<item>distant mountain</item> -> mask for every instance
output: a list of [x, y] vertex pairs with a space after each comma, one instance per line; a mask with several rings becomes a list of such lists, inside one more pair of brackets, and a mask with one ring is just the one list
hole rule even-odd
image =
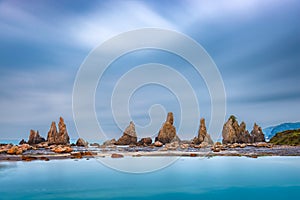
[[264, 135], [265, 133], [265, 137], [266, 141], [269, 141], [275, 134], [276, 136], [276, 133], [282, 132], [288, 130], [293, 130], [300, 129], [300, 122], [296, 122], [294, 123], [285, 123], [278, 125], [270, 127], [264, 128], [263, 131]]

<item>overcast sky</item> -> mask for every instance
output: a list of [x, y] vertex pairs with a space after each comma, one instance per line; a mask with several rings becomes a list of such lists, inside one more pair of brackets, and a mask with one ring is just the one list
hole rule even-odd
[[[224, 83], [227, 98], [226, 116], [236, 115], [239, 121], [245, 121], [249, 130], [255, 122], [264, 127], [285, 122], [299, 121], [300, 99], [300, 2], [296, 0], [261, 0], [187, 1], [70, 1], [62, 0], [58, 1], [6, 0], [0, 2], [0, 128], [0, 139], [28, 139], [29, 129], [37, 129], [45, 137], [52, 121], [58, 121], [60, 115], [65, 118], [71, 138], [78, 138], [73, 119], [72, 108], [72, 96], [73, 84], [80, 66], [90, 51], [106, 40], [122, 32], [140, 28], [153, 27], [174, 30], [187, 35], [202, 45], [218, 67]], [[201, 117], [205, 117], [209, 124], [211, 107], [209, 92], [201, 76], [197, 76], [183, 60], [166, 52], [151, 50], [142, 50], [118, 59], [105, 74], [102, 81], [104, 85], [98, 87], [95, 99], [97, 117], [108, 137], [120, 137], [121, 131], [114, 122], [111, 112], [110, 99], [113, 87], [123, 74], [138, 65], [155, 62], [170, 66], [184, 75], [196, 91]], [[150, 85], [136, 90], [129, 102], [129, 109], [137, 126], [145, 126], [151, 122], [149, 111], [152, 105], [162, 104], [166, 112], [171, 111], [175, 113], [175, 125], [180, 124], [180, 103], [168, 89], [157, 85]], [[164, 115], [152, 119], [154, 129], [159, 129], [165, 117]], [[181, 137], [188, 139], [195, 135], [197, 130], [190, 130]], [[183, 121], [188, 127], [191, 120], [198, 124], [200, 118]], [[120, 128], [125, 128], [129, 121], [124, 119]], [[144, 76], [155, 76], [156, 72], [150, 72]], [[151, 132], [143, 135], [156, 135]], [[182, 85], [178, 81], [178, 89]], [[166, 74], [166, 78], [173, 79]]]

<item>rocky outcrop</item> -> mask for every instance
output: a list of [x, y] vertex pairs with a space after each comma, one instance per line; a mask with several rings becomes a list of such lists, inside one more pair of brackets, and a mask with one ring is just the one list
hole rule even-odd
[[237, 135], [237, 141], [235, 142], [240, 143], [251, 143], [252, 140], [250, 135], [248, 131], [246, 130], [246, 126], [245, 122], [241, 122], [240, 126], [239, 127], [239, 131]]
[[28, 143], [23, 139], [19, 142], [19, 145], [26, 144]]
[[87, 147], [88, 146], [88, 142], [81, 138], [79, 138], [76, 142], [76, 146], [82, 146]]
[[243, 121], [239, 126], [238, 122], [234, 116], [230, 116], [230, 117], [226, 123], [224, 124], [222, 133], [223, 139], [223, 144], [243, 143], [248, 143], [265, 142], [264, 134], [263, 133], [261, 127], [260, 127], [256, 124], [254, 124], [253, 130], [252, 130], [250, 135], [246, 129], [246, 125]]
[[198, 132], [198, 137], [196, 137], [193, 139], [193, 143], [195, 144], [199, 144], [203, 143], [203, 142], [208, 144], [211, 145], [213, 144], [213, 142], [210, 136], [207, 132], [206, 126], [205, 124], [205, 120], [206, 119], [202, 118], [200, 120], [200, 126]]
[[125, 130], [121, 138], [118, 139], [115, 144], [118, 145], [124, 145], [137, 144], [137, 135], [135, 130], [135, 126], [133, 122], [131, 121], [129, 125]]
[[255, 123], [254, 122], [253, 130], [251, 132], [252, 142], [256, 143], [257, 142], [265, 142], [265, 138], [263, 132], [262, 133], [262, 128]]
[[173, 113], [171, 112], [169, 112], [167, 116], [166, 122], [164, 123], [159, 131], [157, 139], [157, 141], [159, 141], [164, 144], [167, 143], [173, 142], [175, 140], [173, 139], [179, 140], [178, 136], [176, 134], [176, 129], [173, 125], [174, 120]]
[[40, 136], [38, 131], [30, 130], [29, 141], [28, 139], [28, 144], [32, 145], [42, 143], [40, 142], [45, 142], [45, 139], [44, 138]]
[[238, 123], [235, 117], [234, 116], [230, 116], [230, 117], [226, 123], [224, 124], [222, 132], [222, 136], [223, 138], [222, 143], [225, 144], [229, 143], [233, 143], [237, 142], [238, 139], [239, 127]]
[[55, 122], [52, 122], [50, 129], [48, 133], [47, 140], [49, 144], [50, 145], [54, 144], [58, 145], [60, 144], [65, 145], [70, 143], [70, 139], [67, 132], [66, 126], [62, 117], [60, 117], [60, 120], [58, 124], [59, 131], [58, 132], [56, 126]]
[[142, 138], [138, 143], [138, 145], [142, 145], [147, 146], [152, 144], [152, 139], [149, 137], [145, 138]]

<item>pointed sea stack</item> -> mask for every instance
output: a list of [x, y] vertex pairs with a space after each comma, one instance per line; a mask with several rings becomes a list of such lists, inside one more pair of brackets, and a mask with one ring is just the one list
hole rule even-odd
[[59, 129], [59, 133], [57, 130], [55, 122], [52, 122], [50, 129], [48, 133], [47, 140], [50, 146], [51, 145], [53, 144], [60, 145], [58, 144], [65, 145], [70, 143], [69, 139], [70, 141], [67, 131], [66, 126], [62, 117], [60, 117], [60, 120], [58, 124]]
[[265, 142], [265, 138], [263, 133], [262, 128], [255, 123], [254, 122], [254, 126], [252, 131], [251, 132], [252, 142], [256, 143], [257, 142]]
[[42, 143], [40, 142], [45, 142], [45, 139], [44, 138], [40, 136], [38, 130], [37, 132], [33, 130], [30, 130], [30, 134], [28, 142], [28, 144], [32, 145]]
[[202, 118], [200, 120], [200, 126], [198, 132], [198, 137], [196, 137], [193, 139], [193, 143], [196, 144], [201, 144], [202, 142], [206, 142], [207, 144], [211, 144], [212, 146], [213, 142], [210, 136], [207, 132], [206, 126], [205, 124], [205, 120], [206, 119]]
[[118, 145], [126, 145], [135, 144], [133, 145], [137, 144], [137, 135], [135, 130], [135, 126], [133, 122], [131, 121], [129, 125], [125, 130], [122, 136], [123, 137], [121, 137], [117, 140], [115, 144]]
[[174, 120], [173, 113], [171, 112], [169, 112], [167, 116], [166, 122], [164, 123], [159, 131], [157, 139], [157, 141], [159, 141], [164, 144], [169, 143], [175, 140], [179, 140], [178, 136], [176, 134], [176, 129], [173, 125]]

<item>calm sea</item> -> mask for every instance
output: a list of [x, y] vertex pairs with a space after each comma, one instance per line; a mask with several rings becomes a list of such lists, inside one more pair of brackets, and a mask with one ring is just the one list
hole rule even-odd
[[[300, 157], [263, 157], [256, 159], [241, 157], [216, 157], [212, 158], [181, 158], [173, 164], [168, 167], [154, 172], [141, 174], [133, 174], [121, 172], [111, 169], [101, 164], [94, 159], [86, 160], [52, 160], [48, 162], [43, 161], [23, 162], [0, 162], [0, 199], [131, 199], [196, 199], [244, 199], [270, 199], [274, 200], [279, 199], [299, 199], [300, 183]], [[129, 163], [131, 159], [152, 159], [150, 158], [138, 157], [136, 158], [120, 158], [127, 159]]]

